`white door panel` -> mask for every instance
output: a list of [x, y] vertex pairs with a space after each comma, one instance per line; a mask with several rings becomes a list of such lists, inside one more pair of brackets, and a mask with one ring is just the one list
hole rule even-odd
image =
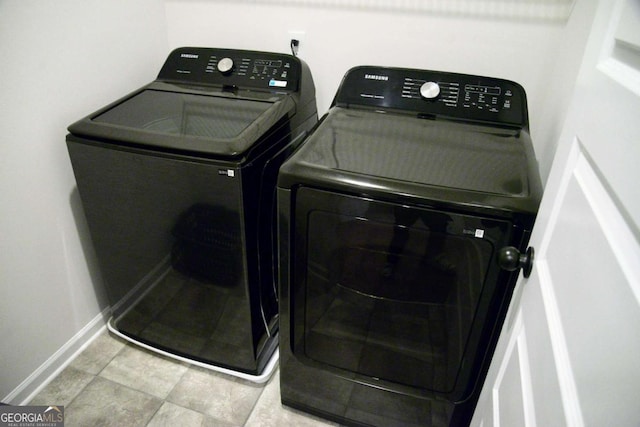
[[[531, 389], [533, 404], [533, 414], [529, 418], [529, 425], [537, 425], [541, 427], [552, 426], [557, 423], [557, 414], [562, 413], [563, 405], [558, 374], [558, 368], [553, 351], [552, 340], [548, 326], [557, 320], [557, 311], [549, 313], [545, 312], [546, 307], [543, 303], [544, 299], [540, 284], [526, 287], [526, 295], [522, 300], [522, 322], [527, 325], [527, 348], [530, 367]], [[529, 282], [542, 282], [539, 277], [548, 277], [544, 263], [538, 262], [536, 270], [530, 278]], [[556, 298], [552, 295], [547, 295], [546, 299], [552, 301]], [[562, 341], [562, 337], [555, 336], [555, 341]]]
[[[618, 234], [613, 231], [627, 228], [620, 215], [603, 215], [603, 211], [616, 212], [615, 206], [585, 157], [581, 156], [563, 202], [562, 215], [555, 228], [545, 257], [548, 261], [560, 312], [570, 363], [584, 420], [587, 425], [638, 425], [640, 421], [640, 407], [637, 403], [640, 380], [640, 371], [637, 366], [640, 349], [640, 311], [633, 291], [634, 285], [625, 275], [621, 263], [625, 262], [616, 251], [619, 246], [630, 246], [634, 239], [633, 234]], [[636, 253], [635, 268], [637, 272], [640, 261]], [[637, 244], [633, 252], [637, 252]]]
[[630, 179], [631, 173], [637, 170], [640, 153], [639, 119], [640, 93], [640, 0], [619, 0], [615, 2], [609, 1], [601, 1], [591, 48], [587, 51], [581, 77], [576, 93], [575, 106], [580, 118], [577, 131], [585, 150], [594, 162], [596, 169], [604, 178], [620, 207], [634, 227], [637, 234], [640, 224], [640, 186]]
[[640, 122], [640, 0], [621, 0], [615, 3], [603, 0], [599, 4], [566, 124], [545, 192], [530, 244], [536, 248], [536, 260], [531, 278], [519, 282], [472, 422], [473, 426], [640, 426], [640, 305]]
[[528, 373], [526, 367], [523, 372], [520, 362], [521, 350], [519, 345], [520, 339], [515, 339], [506, 353], [502, 368], [499, 374], [493, 394], [493, 405], [500, 417], [495, 424], [496, 426], [509, 425], [504, 422], [518, 423], [520, 425], [525, 425], [525, 406], [523, 390], [523, 373], [526, 378]]

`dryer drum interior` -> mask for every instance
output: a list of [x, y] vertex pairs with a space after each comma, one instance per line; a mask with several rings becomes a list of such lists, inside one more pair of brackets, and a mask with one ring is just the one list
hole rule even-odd
[[[267, 379], [277, 362], [278, 308], [274, 268], [275, 187], [278, 168], [317, 121], [314, 84], [308, 68], [302, 61], [290, 55], [229, 49], [185, 47], [173, 50], [154, 81], [68, 127], [67, 145], [89, 230], [113, 314], [109, 324], [112, 331], [133, 342], [167, 355], [260, 382]], [[222, 59], [233, 64], [231, 69], [216, 66]]]
[[[347, 72], [330, 110], [299, 150], [281, 166], [278, 182], [280, 264], [281, 392], [283, 403], [348, 425], [460, 426], [469, 423], [518, 274], [501, 268], [497, 259], [500, 249], [512, 245], [524, 252], [539, 204], [541, 188], [530, 139], [524, 90], [513, 82], [485, 77], [400, 68], [358, 67]], [[426, 84], [439, 85], [440, 95], [430, 99], [421, 95], [420, 88]]]

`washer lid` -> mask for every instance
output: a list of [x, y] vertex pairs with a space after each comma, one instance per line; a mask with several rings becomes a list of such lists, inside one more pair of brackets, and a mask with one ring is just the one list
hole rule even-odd
[[314, 185], [329, 185], [337, 188], [366, 193], [384, 192], [473, 204], [485, 204], [487, 200], [510, 199], [509, 205], [526, 210], [530, 208], [528, 200], [533, 199], [537, 207], [540, 189], [530, 138], [525, 131], [445, 121], [421, 119], [404, 115], [334, 107], [297, 153], [282, 167], [279, 182], [280, 187], [289, 187], [299, 182]]
[[150, 146], [157, 149], [168, 149], [223, 156], [238, 156], [245, 152], [281, 120], [285, 119], [294, 112], [295, 102], [286, 95], [276, 96], [272, 94], [260, 98], [260, 94], [252, 94], [251, 98], [238, 96], [231, 92], [215, 92], [179, 91], [165, 90], [172, 85], [153, 83], [138, 92], [103, 109], [70, 126], [69, 130], [72, 134], [93, 137], [138, 145]]

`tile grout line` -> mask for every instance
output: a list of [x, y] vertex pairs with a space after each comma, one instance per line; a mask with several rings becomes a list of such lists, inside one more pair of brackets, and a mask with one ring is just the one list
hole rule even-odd
[[[149, 419], [145, 424], [145, 427], [149, 425], [156, 415], [164, 405], [165, 403], [169, 403], [173, 405], [177, 406], [181, 408], [202, 414], [203, 418], [203, 423], [207, 414], [200, 411], [196, 411], [190, 408], [187, 408], [183, 406], [167, 400], [167, 399], [189, 371], [190, 367], [187, 363], [180, 361], [179, 363], [186, 367], [185, 371], [183, 373], [173, 386], [168, 392], [165, 397], [161, 399], [163, 401], [158, 408]], [[128, 342], [127, 345], [131, 345]]]
[[[273, 375], [277, 372], [274, 372], [269, 380], [261, 386], [261, 390], [259, 395], [255, 401], [252, 407], [242, 425], [243, 427], [246, 426], [248, 421], [250, 420], [253, 413], [256, 409], [260, 400], [263, 396], [269, 383], [272, 381]], [[276, 367], [276, 369], [274, 371], [278, 369]]]
[[[68, 367], [72, 368], [90, 375], [94, 377], [70, 400], [67, 406], [71, 406], [74, 401], [85, 391], [87, 387], [95, 381], [103, 370], [110, 364], [117, 355], [121, 353], [126, 346], [126, 342], [125, 345], [121, 348], [100, 368], [97, 373], [94, 374], [83, 369], [80, 369], [72, 366], [73, 361], [71, 361]], [[110, 338], [114, 338], [107, 330], [107, 334]], [[87, 351], [87, 349], [84, 349], [83, 352]], [[75, 357], [77, 358], [82, 352]], [[102, 377], [101, 378], [106, 380], [106, 378]]]
[[[149, 419], [149, 421], [144, 425], [147, 425], [159, 410], [165, 400], [141, 390], [136, 389], [129, 386], [104, 377], [100, 375], [112, 361], [130, 345], [125, 340], [122, 347], [94, 374], [85, 370], [70, 365], [69, 367], [89, 375], [93, 378], [71, 399], [66, 407], [70, 407], [76, 400], [80, 396], [85, 392], [87, 388], [99, 378], [104, 381], [107, 381], [121, 387], [124, 387], [130, 390], [158, 399], [162, 402], [158, 408]], [[107, 333], [111, 339], [115, 339], [118, 341], [122, 341], [108, 332]]]

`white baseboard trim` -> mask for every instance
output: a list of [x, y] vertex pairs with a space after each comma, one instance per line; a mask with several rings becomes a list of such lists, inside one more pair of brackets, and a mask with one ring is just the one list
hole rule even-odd
[[2, 402], [13, 405], [26, 405], [32, 400], [34, 396], [53, 380], [60, 372], [70, 364], [73, 359], [89, 345], [99, 334], [105, 330], [107, 321], [110, 316], [111, 310], [109, 306], [86, 325], [58, 350], [51, 356], [8, 395], [2, 398]]

